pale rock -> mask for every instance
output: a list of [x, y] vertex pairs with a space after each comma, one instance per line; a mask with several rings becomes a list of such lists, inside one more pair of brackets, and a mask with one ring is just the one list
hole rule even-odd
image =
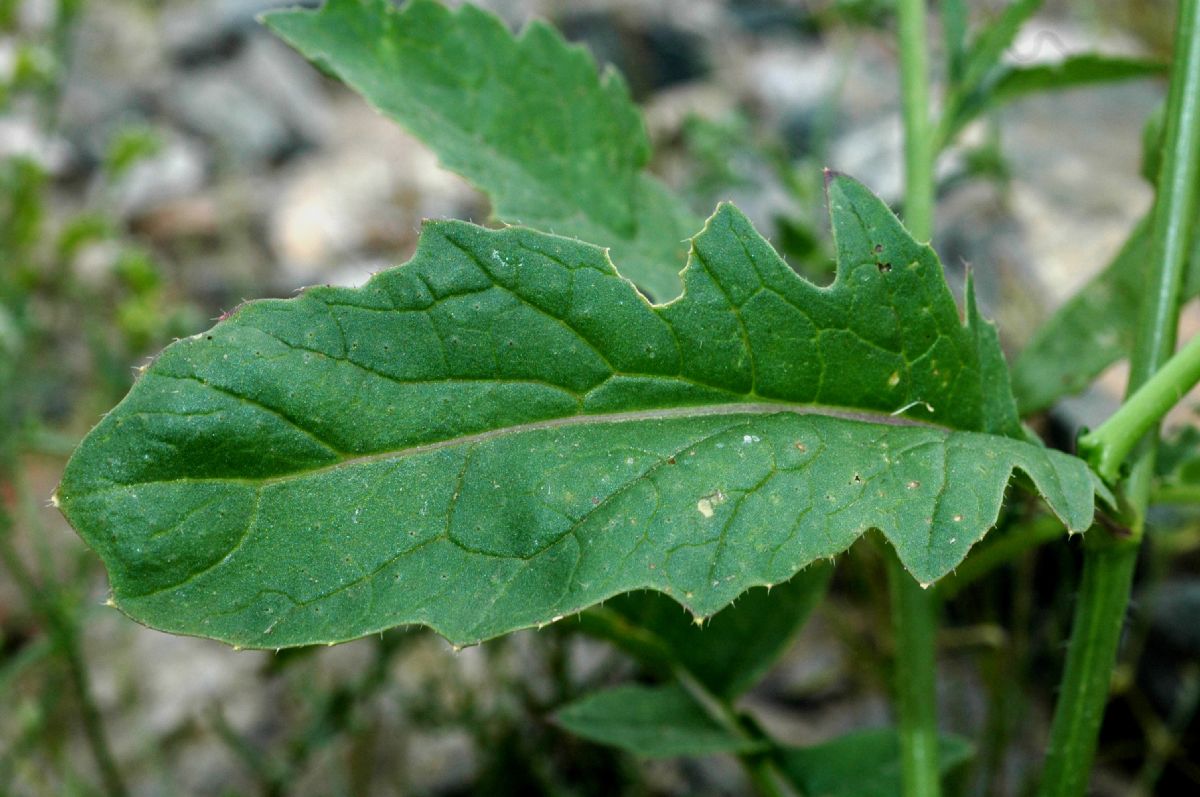
[[195, 194], [205, 186], [208, 170], [206, 151], [196, 142], [182, 134], [172, 133], [157, 152], [133, 164], [114, 186], [114, 204], [121, 217], [135, 217], [153, 210], [164, 204]]
[[[302, 157], [288, 173], [268, 224], [271, 245], [283, 268], [285, 281], [295, 285], [325, 282], [348, 261], [394, 265], [404, 261], [414, 248], [421, 221], [426, 218], [465, 217], [482, 222], [480, 196], [461, 179], [441, 168], [430, 150], [353, 97], [344, 99], [336, 108], [337, 124], [328, 150]], [[365, 253], [387, 253], [382, 257], [364, 258]], [[354, 281], [361, 279], [361, 269], [353, 269]]]

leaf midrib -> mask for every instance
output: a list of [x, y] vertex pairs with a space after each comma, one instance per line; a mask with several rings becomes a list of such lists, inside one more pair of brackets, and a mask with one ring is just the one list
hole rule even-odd
[[896, 427], [917, 427], [945, 433], [966, 432], [942, 425], [905, 416], [821, 405], [760, 400], [752, 402], [738, 402], [594, 414], [573, 415], [507, 426], [418, 445], [367, 454], [312, 468], [299, 470], [263, 478], [229, 477], [188, 477], [121, 484], [80, 493], [76, 497], [88, 496], [154, 484], [221, 483], [244, 484], [263, 487], [361, 465], [400, 459], [452, 447], [473, 445], [519, 434], [588, 425], [743, 415], [769, 415], [785, 413], [821, 416], [856, 422]]

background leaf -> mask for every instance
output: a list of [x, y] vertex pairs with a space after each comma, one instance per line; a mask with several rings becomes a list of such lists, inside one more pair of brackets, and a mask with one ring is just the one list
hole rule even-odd
[[1104, 55], [1096, 52], [1070, 56], [1059, 62], [1006, 68], [991, 87], [990, 98], [993, 103], [1000, 103], [1034, 93], [1080, 87], [1095, 84], [1150, 77], [1161, 77], [1167, 74], [1169, 65], [1158, 61]]
[[1067, 57], [1060, 62], [1023, 66], [1003, 65], [995, 67], [985, 80], [970, 91], [960, 90], [951, 93], [941, 131], [942, 144], [948, 143], [968, 124], [979, 116], [1004, 104], [1034, 94], [1142, 78], [1166, 76], [1168, 65], [1154, 60], [1105, 55], [1098, 53], [1086, 53]]
[[1003, 54], [1012, 44], [1021, 28], [1042, 6], [1044, 0], [1015, 0], [1005, 7], [1001, 14], [985, 26], [976, 36], [967, 50], [960, 87], [963, 94], [971, 94], [977, 90], [991, 71], [998, 65]]
[[[1013, 389], [1022, 416], [1047, 409], [1063, 397], [1081, 392], [1109, 366], [1126, 356], [1131, 349], [1144, 289], [1143, 273], [1151, 257], [1152, 210], [1140, 219], [1111, 263], [1087, 283], [1040, 326], [1034, 336], [1017, 357], [1012, 370]], [[1161, 143], [1161, 113], [1155, 112], [1147, 122], [1143, 138], [1142, 173], [1151, 184], [1156, 183]], [[1196, 242], [1189, 259], [1184, 279], [1183, 294], [1186, 301], [1200, 295], [1200, 242]]]
[[945, 0], [939, 4], [939, 14], [941, 23], [947, 68], [947, 78], [952, 85], [957, 83], [962, 79], [965, 66], [966, 48], [966, 37], [968, 21], [968, 8], [964, 0]]
[[1013, 388], [1022, 414], [1029, 414], [1049, 408], [1060, 398], [1083, 391], [1105, 368], [1128, 354], [1141, 299], [1144, 267], [1149, 261], [1151, 243], [1150, 216], [1141, 219], [1112, 262], [1044, 322], [1016, 359], [1012, 373]]
[[735, 734], [716, 722], [677, 684], [656, 687], [625, 685], [593, 693], [559, 710], [554, 717], [558, 724], [575, 734], [591, 741], [616, 747], [643, 757], [697, 756], [718, 753], [748, 753], [765, 749], [768, 744], [747, 735]]
[[401, 9], [386, 0], [328, 0], [320, 10], [283, 10], [265, 15], [263, 20], [292, 46], [332, 73], [435, 150], [445, 167], [462, 174], [490, 196], [497, 218], [611, 247], [625, 275], [660, 300], [679, 294], [678, 270], [686, 252], [686, 239], [700, 227], [700, 220], [644, 170], [651, 152], [640, 114], [619, 75], [611, 69], [598, 77], [594, 61], [582, 47], [568, 45], [552, 27], [536, 20], [515, 38], [497, 17], [467, 4], [452, 12], [433, 0], [411, 0]]
[[620, 593], [648, 587], [667, 593], [699, 615], [715, 613], [749, 587], [786, 581], [802, 567], [843, 551], [869, 528], [879, 529], [917, 579], [931, 583], [953, 568], [994, 523], [1013, 468], [1026, 473], [1071, 530], [1090, 525], [1097, 480], [1080, 460], [1024, 441], [993, 330], [969, 307], [964, 327], [931, 248], [914, 243], [888, 208], [860, 184], [838, 176], [828, 186], [839, 265], [834, 284], [820, 289], [797, 276], [732, 206], [721, 207], [694, 242], [682, 297], [661, 307], [648, 304], [595, 246], [519, 228], [492, 231], [459, 222], [428, 224], [412, 262], [376, 276], [362, 289], [314, 288], [295, 299], [250, 303], [208, 332], [171, 345], [73, 455], [57, 494], [65, 515], [107, 562], [117, 606], [151, 626], [265, 648], [343, 640], [408, 622], [430, 625], [455, 642], [473, 642], [558, 618]]
[[735, 603], [702, 622], [696, 622], [677, 602], [660, 593], [643, 591], [618, 596], [593, 611], [609, 614], [608, 622], [593, 625], [590, 629], [651, 664], [683, 667], [717, 697], [730, 700], [756, 684], [790, 643], [824, 595], [833, 569], [831, 564], [821, 562], [804, 569], [789, 580], [772, 588], [749, 589]]

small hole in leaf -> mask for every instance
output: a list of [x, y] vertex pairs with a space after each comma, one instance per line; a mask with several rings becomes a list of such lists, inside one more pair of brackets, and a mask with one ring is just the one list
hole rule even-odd
[[892, 265], [888, 262], [877, 262], [876, 265], [878, 269], [881, 273], [886, 273], [892, 271]]

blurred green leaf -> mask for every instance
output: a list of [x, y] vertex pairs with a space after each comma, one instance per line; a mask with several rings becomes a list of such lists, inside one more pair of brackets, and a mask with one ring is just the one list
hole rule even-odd
[[1016, 0], [1004, 8], [1002, 13], [979, 32], [971, 43], [964, 57], [961, 82], [953, 88], [957, 94], [969, 95], [975, 93], [999, 62], [1003, 54], [1012, 44], [1024, 23], [1041, 8], [1044, 0]]
[[[786, 749], [778, 757], [783, 771], [801, 790], [805, 797], [895, 797], [903, 793], [899, 738], [896, 731], [890, 728], [855, 732], [812, 747]], [[974, 750], [968, 741], [956, 736], [943, 736], [939, 739], [938, 764], [943, 776], [969, 760]]]
[[1143, 128], [1142, 139], [1142, 153], [1140, 173], [1145, 180], [1152, 185], [1157, 185], [1161, 168], [1166, 104], [1164, 99], [1147, 118]]
[[697, 622], [675, 601], [659, 593], [642, 591], [619, 596], [605, 603], [599, 611], [616, 615], [622, 622], [604, 623], [602, 635], [651, 664], [683, 667], [714, 694], [721, 698], [732, 699], [754, 685], [788, 646], [823, 596], [833, 569], [830, 563], [817, 563], [802, 571], [788, 581], [770, 588], [759, 587], [747, 591], [732, 605], [703, 622]]
[[139, 125], [125, 127], [118, 131], [109, 142], [104, 167], [110, 179], [118, 179], [137, 163], [158, 153], [163, 145], [161, 134], [152, 127]]
[[768, 744], [747, 734], [733, 732], [711, 718], [689, 694], [676, 684], [655, 687], [625, 685], [591, 694], [559, 710], [554, 717], [557, 723], [574, 734], [591, 741], [617, 747], [643, 757], [697, 756], [718, 753], [749, 753], [765, 749]]
[[1151, 60], [1102, 55], [1098, 53], [1087, 53], [1069, 57], [1058, 63], [1027, 66], [1015, 66], [1004, 69], [989, 90], [989, 104], [999, 104], [1030, 94], [1133, 79], [1166, 76], [1169, 64]]
[[[1012, 386], [1021, 414], [1028, 415], [1048, 408], [1061, 398], [1081, 392], [1110, 365], [1127, 356], [1133, 344], [1133, 336], [1144, 292], [1143, 275], [1151, 257], [1152, 211], [1139, 220], [1112, 261], [1043, 323], [1015, 360], [1012, 370]], [[1142, 174], [1151, 184], [1156, 183], [1160, 164], [1163, 109], [1161, 105], [1148, 119], [1143, 129]], [[1183, 294], [1185, 301], [1200, 295], [1200, 240], [1196, 240], [1190, 256], [1184, 279]]]
[[1035, 94], [1127, 80], [1162, 76], [1166, 74], [1168, 65], [1157, 61], [1088, 53], [1069, 57], [1058, 63], [1027, 66], [997, 66], [984, 82], [971, 88], [952, 92], [947, 102], [947, 109], [940, 128], [939, 139], [942, 146], [948, 145], [964, 127], [980, 115], [1017, 99]]
[[43, 169], [33, 160], [22, 157], [0, 159], [0, 253], [6, 260], [0, 273], [0, 280], [10, 275], [15, 263], [29, 256], [32, 248], [40, 240], [44, 212], [43, 193], [46, 177]]
[[956, 85], [962, 80], [966, 62], [966, 43], [968, 19], [968, 9], [965, 0], [944, 0], [939, 4], [945, 54], [947, 65], [947, 76], [951, 85]]
[[1082, 391], [1108, 366], [1127, 355], [1131, 345], [1143, 290], [1143, 274], [1151, 250], [1150, 220], [1148, 216], [1140, 220], [1112, 262], [1057, 310], [1037, 331], [1015, 360], [1012, 370], [1013, 391], [1022, 414], [1027, 415], [1048, 408], [1061, 398]]
[[1200, 506], [1200, 428], [1186, 425], [1162, 441], [1156, 461], [1156, 478], [1153, 501]]

